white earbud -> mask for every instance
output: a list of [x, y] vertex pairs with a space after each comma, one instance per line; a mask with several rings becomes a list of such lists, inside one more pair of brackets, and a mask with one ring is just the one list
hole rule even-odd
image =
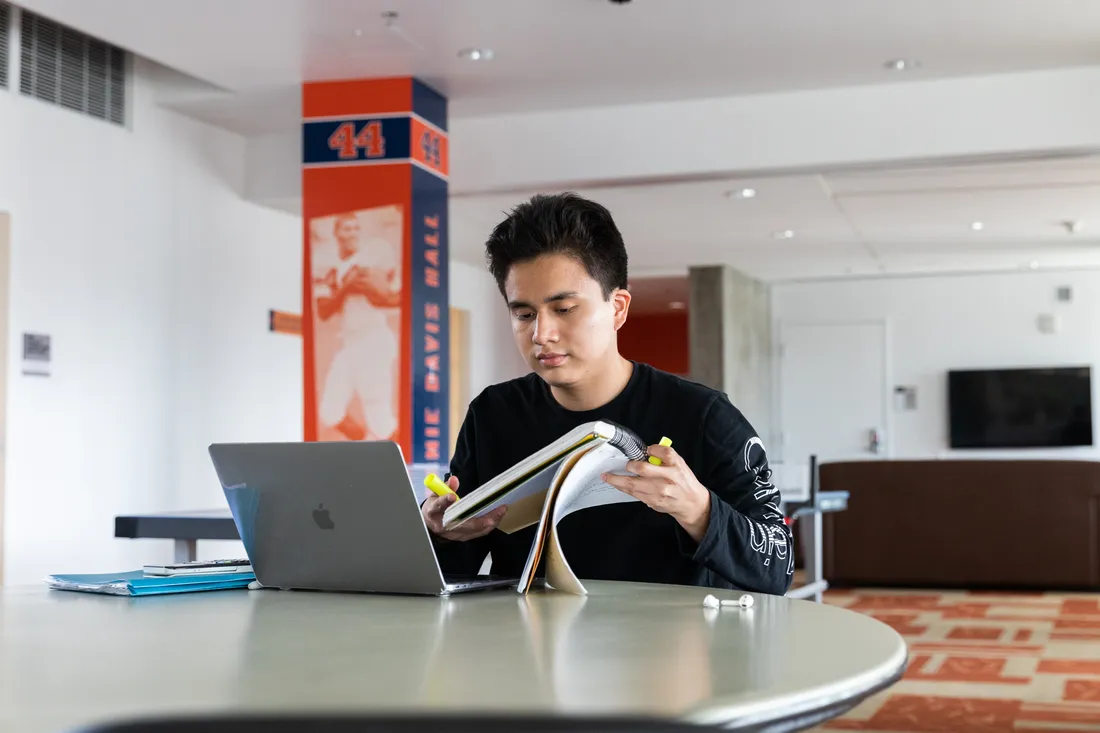
[[738, 606], [742, 608], [750, 608], [754, 602], [753, 596], [746, 594], [742, 595], [738, 600], [720, 600], [713, 595], [708, 595], [704, 598], [703, 605], [707, 608], [716, 608], [728, 606]]

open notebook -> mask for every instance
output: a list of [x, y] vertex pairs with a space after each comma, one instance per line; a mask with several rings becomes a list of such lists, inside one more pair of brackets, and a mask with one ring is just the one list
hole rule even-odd
[[544, 554], [547, 558], [546, 583], [556, 589], [579, 594], [586, 594], [585, 588], [573, 572], [561, 551], [556, 528], [562, 517], [585, 508], [637, 500], [602, 481], [600, 477], [603, 473], [627, 474], [626, 465], [630, 460], [643, 460], [646, 456], [646, 444], [629, 429], [607, 421], [596, 421], [579, 426], [544, 448], [455, 502], [444, 512], [443, 529], [452, 529], [470, 519], [482, 516], [501, 506], [509, 508], [498, 529], [510, 534], [532, 525], [537, 525], [537, 531], [518, 589], [522, 594], [530, 590], [536, 570]]

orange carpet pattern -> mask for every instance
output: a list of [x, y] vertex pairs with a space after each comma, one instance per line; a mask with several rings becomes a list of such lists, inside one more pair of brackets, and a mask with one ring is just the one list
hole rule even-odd
[[969, 730], [978, 733], [1076, 733], [1100, 730], [1100, 594], [949, 592], [861, 590], [827, 592], [825, 602], [875, 617], [901, 633], [909, 647], [910, 665], [902, 680], [891, 688], [871, 698], [842, 717], [825, 723], [817, 730], [856, 730], [869, 732], [940, 733]]

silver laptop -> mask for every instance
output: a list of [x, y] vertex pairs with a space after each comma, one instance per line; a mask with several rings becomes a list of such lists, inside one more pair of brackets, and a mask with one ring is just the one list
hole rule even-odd
[[208, 450], [258, 582], [267, 588], [437, 595], [517, 585], [518, 579], [487, 576], [443, 577], [400, 447], [392, 441], [328, 442], [213, 444]]

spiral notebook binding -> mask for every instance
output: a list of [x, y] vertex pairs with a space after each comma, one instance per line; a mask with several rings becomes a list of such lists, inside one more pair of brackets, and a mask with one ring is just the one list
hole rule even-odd
[[646, 456], [646, 445], [636, 433], [629, 429], [617, 424], [607, 421], [609, 425], [614, 426], [614, 436], [608, 441], [626, 455], [628, 459], [636, 461], [643, 460]]

